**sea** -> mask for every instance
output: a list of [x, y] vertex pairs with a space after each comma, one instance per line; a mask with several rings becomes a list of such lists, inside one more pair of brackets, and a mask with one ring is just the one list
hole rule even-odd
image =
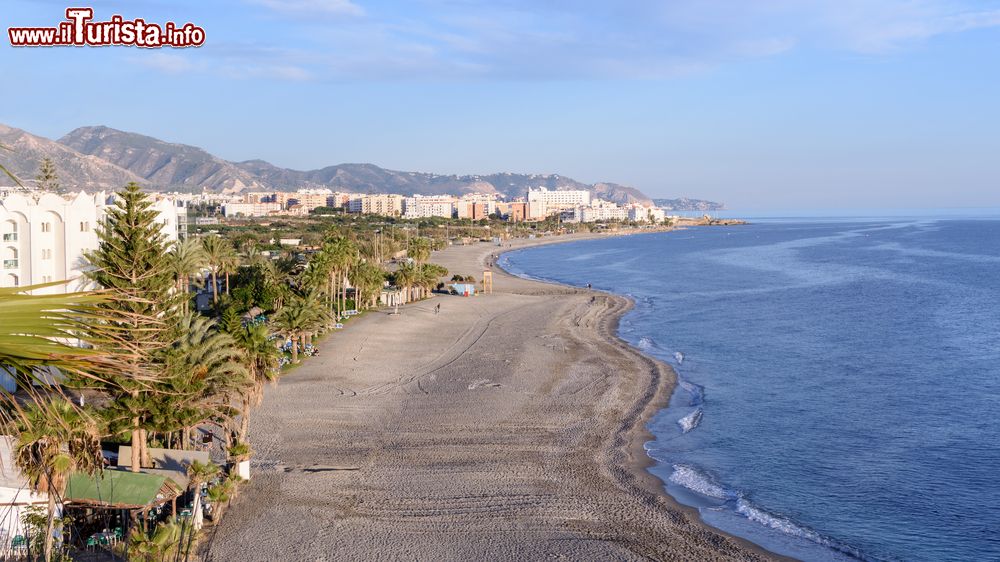
[[1000, 560], [1000, 219], [891, 217], [887, 218], [768, 219], [731, 227], [704, 227], [542, 246], [504, 254], [499, 265], [518, 275], [626, 295], [636, 303], [620, 324], [620, 336], [641, 350], [674, 366], [679, 380], [669, 404], [648, 423], [655, 438], [645, 446], [668, 493], [682, 503], [696, 507], [706, 523], [783, 555], [803, 560], [968, 561]]

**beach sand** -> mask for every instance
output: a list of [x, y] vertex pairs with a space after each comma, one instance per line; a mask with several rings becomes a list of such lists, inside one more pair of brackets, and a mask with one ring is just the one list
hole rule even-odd
[[[399, 315], [371, 311], [321, 343], [321, 352], [267, 390], [264, 403], [252, 416], [253, 475], [202, 549], [216, 561], [331, 560], [755, 560], [772, 558], [767, 552], [701, 524], [693, 510], [679, 506], [662, 492], [662, 482], [647, 472], [645, 423], [667, 400], [675, 379], [669, 367], [644, 356], [615, 337], [618, 319], [631, 306], [627, 299], [515, 278], [494, 267], [494, 294], [473, 297], [439, 296], [403, 307]], [[480, 277], [490, 253], [509, 250], [484, 243], [437, 252], [431, 259], [456, 273]], [[514, 241], [514, 248], [540, 241]]]

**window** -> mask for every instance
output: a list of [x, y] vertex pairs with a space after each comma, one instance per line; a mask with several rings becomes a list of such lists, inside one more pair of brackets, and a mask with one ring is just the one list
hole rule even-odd
[[41, 224], [41, 232], [46, 233], [51, 232], [51, 223], [47, 222], [45, 222]]
[[89, 222], [85, 222], [84, 221], [80, 222], [80, 232], [89, 232], [90, 228], [89, 227]]
[[42, 282], [44, 283], [48, 283], [52, 282], [52, 276], [46, 275], [44, 276], [42, 276]]
[[48, 260], [52, 259], [52, 250], [50, 249], [43, 249], [42, 252], [42, 259], [44, 260]]

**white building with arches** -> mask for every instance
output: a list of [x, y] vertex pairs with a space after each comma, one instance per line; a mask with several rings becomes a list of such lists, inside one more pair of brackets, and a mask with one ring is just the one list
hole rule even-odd
[[[86, 288], [81, 275], [85, 266], [83, 253], [98, 248], [97, 228], [108, 207], [114, 204], [114, 196], [101, 192], [90, 195], [83, 192], [73, 195], [62, 196], [46, 192], [14, 192], [0, 199], [0, 287], [14, 287], [70, 280], [67, 284], [52, 287], [39, 291], [47, 293], [71, 292]], [[163, 232], [168, 241], [176, 241], [186, 223], [179, 215], [187, 210], [169, 198], [157, 198], [153, 206], [159, 212]]]

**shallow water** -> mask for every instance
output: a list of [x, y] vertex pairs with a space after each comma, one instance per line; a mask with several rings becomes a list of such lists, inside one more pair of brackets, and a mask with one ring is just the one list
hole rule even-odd
[[782, 221], [727, 228], [708, 228], [569, 243], [514, 252], [503, 257], [501, 264], [516, 273], [630, 295], [637, 305], [621, 322], [620, 335], [637, 347], [674, 365], [681, 379], [669, 406], [649, 423], [657, 439], [647, 445], [657, 473], [678, 500], [697, 506], [707, 522], [779, 552], [807, 560], [1000, 560], [1000, 441], [1000, 220], [896, 219], [880, 220]]

